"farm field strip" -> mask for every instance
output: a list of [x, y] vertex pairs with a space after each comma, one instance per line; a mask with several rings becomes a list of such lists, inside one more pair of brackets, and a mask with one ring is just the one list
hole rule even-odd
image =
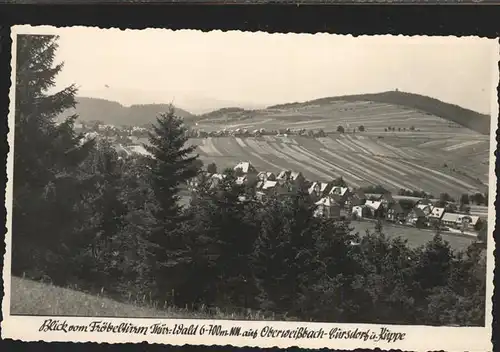
[[238, 144], [243, 148], [246, 148], [246, 146], [242, 139], [238, 137], [235, 138], [235, 139]]
[[246, 141], [249, 147], [256, 151], [259, 154], [268, 155], [270, 154], [267, 150], [263, 148], [257, 143], [255, 139], [247, 139]]
[[202, 145], [198, 145], [197, 147], [202, 153], [208, 155], [206, 156], [210, 156], [211, 155], [211, 151], [206, 146]]
[[[283, 159], [290, 163], [291, 164], [298, 165], [302, 171], [304, 167], [305, 166], [303, 162], [298, 161], [295, 159], [273, 148], [269, 145], [265, 144], [265, 146], [263, 145], [261, 146], [267, 149], [273, 154], [279, 158]], [[329, 174], [319, 170], [314, 167], [310, 166], [307, 166], [306, 170], [315, 175], [315, 177], [319, 177], [328, 180], [332, 178], [333, 177], [339, 177], [331, 172]]]
[[292, 125], [299, 125], [312, 123], [321, 122], [323, 122], [324, 124], [325, 120], [323, 119], [318, 120], [302, 121], [290, 123]]
[[423, 186], [416, 190], [423, 190], [427, 192], [439, 194], [444, 191], [450, 191], [450, 193], [463, 193], [463, 188], [455, 186], [435, 176], [418, 169], [411, 167], [415, 164], [407, 165], [401, 163], [401, 159], [392, 159], [379, 157], [375, 157], [375, 159], [379, 160], [386, 164], [391, 165], [395, 170], [399, 170], [407, 173], [416, 177], [414, 179], [419, 181], [417, 182]]
[[349, 140], [349, 142], [353, 144], [357, 147], [363, 152], [366, 154], [370, 155], [374, 155], [373, 154], [370, 150], [364, 148], [361, 144], [362, 143], [358, 143], [358, 141], [352, 137], [348, 135], [346, 135], [347, 140]]
[[423, 159], [428, 158], [428, 156], [420, 152], [414, 148], [408, 147], [401, 147], [400, 149], [413, 158], [411, 159]]
[[209, 138], [203, 140], [203, 144], [202, 149], [203, 150], [209, 155], [214, 156], [224, 156], [215, 146], [211, 137], [207, 137]]
[[[364, 162], [362, 171], [366, 172], [366, 169], [368, 169], [370, 173], [374, 174], [378, 183], [383, 185], [384, 184], [391, 188], [398, 189], [402, 188], [407, 189], [419, 189], [417, 186], [406, 179], [403, 179], [394, 174], [395, 170], [385, 165], [384, 163], [377, 160], [372, 157], [364, 157]], [[344, 155], [343, 157], [357, 167], [359, 161], [355, 158], [361, 156], [361, 153], [355, 156], [351, 155]]]
[[350, 146], [346, 143], [343, 141], [339, 139], [338, 138], [337, 143], [338, 143], [349, 150], [353, 152], [357, 152], [357, 150]]
[[377, 140], [375, 143], [388, 150], [392, 152], [396, 158], [412, 158], [401, 151], [400, 147], [396, 147], [388, 144], [380, 140]]
[[291, 147], [284, 145], [282, 149], [278, 144], [274, 143], [270, 143], [269, 147], [281, 154], [298, 162], [302, 169], [307, 168], [311, 165], [317, 170], [323, 172], [326, 176], [329, 172], [333, 177], [340, 177], [341, 174], [335, 172], [321, 163], [311, 159], [310, 157], [294, 150]]
[[352, 172], [354, 168], [355, 169], [363, 173], [362, 177], [366, 179], [370, 183], [375, 185], [378, 184], [384, 185], [388, 185], [392, 188], [397, 188], [395, 189], [403, 188], [407, 188], [407, 186], [404, 186], [398, 183], [388, 179], [381, 176], [375, 172], [368, 169], [362, 165], [358, 165], [356, 162], [351, 159], [347, 158], [347, 155], [341, 156], [337, 155], [326, 149], [321, 148], [321, 151], [338, 160], [339, 160], [345, 164], [350, 165]]
[[350, 172], [349, 169], [340, 166], [331, 162], [330, 161], [315, 154], [302, 147], [298, 147], [294, 146], [292, 152], [296, 151], [296, 152], [305, 154], [307, 156], [318, 161], [320, 165], [325, 165], [329, 167], [338, 171], [340, 176], [342, 176], [347, 182], [351, 184], [355, 187], [359, 187], [359, 184], [357, 182], [363, 181], [364, 179]]
[[468, 141], [464, 142], [451, 146], [442, 149], [444, 150], [450, 152], [448, 151], [453, 151], [458, 149], [474, 145], [479, 143], [482, 141], [475, 140], [471, 140], [473, 141]]
[[383, 156], [396, 157], [396, 155], [391, 151], [386, 148], [384, 148], [373, 141], [368, 139], [369, 140], [365, 140], [365, 141], [367, 148], [371, 149], [375, 155]]
[[224, 156], [228, 156], [240, 158], [245, 156], [246, 154], [245, 147], [240, 146], [239, 142], [234, 143], [236, 139], [228, 138], [217, 138], [216, 141], [217, 146], [218, 150], [222, 151], [222, 152]]
[[328, 137], [324, 138], [318, 138], [317, 140], [325, 147], [329, 149], [331, 149], [338, 152], [339, 151], [345, 152], [350, 150], [352, 150], [347, 147], [343, 145], [337, 140]]
[[339, 138], [336, 139], [330, 138], [331, 143], [327, 143], [326, 147], [335, 151], [352, 152], [358, 153], [358, 150], [347, 144], [342, 140]]
[[[468, 183], [454, 177], [432, 169], [416, 164], [411, 164], [412, 168], [417, 168], [423, 170], [424, 170], [433, 174], [449, 180], [464, 187], [463, 189], [464, 193], [473, 192], [479, 192], [479, 191], [475, 186], [471, 185]], [[409, 162], [404, 160], [401, 160], [402, 163], [409, 164]]]
[[405, 153], [399, 148], [397, 148], [386, 143], [381, 141], [377, 141], [377, 145], [378, 144], [392, 151], [401, 158], [412, 159], [413, 159], [412, 157]]
[[[355, 136], [357, 137], [352, 137], [356, 143], [358, 145], [369, 152], [369, 154], [376, 155], [387, 155], [388, 150], [375, 143], [370, 139], [366, 139], [365, 137], [361, 136]], [[393, 155], [393, 153], [389, 153], [389, 154]]]
[[424, 148], [429, 147], [435, 147], [441, 144], [446, 144], [450, 142], [449, 140], [430, 140], [432, 141], [428, 141], [417, 146]]
[[[377, 166], [383, 167], [391, 172], [395, 173], [401, 176], [407, 176], [407, 173], [404, 172], [394, 168], [389, 167], [386, 163], [378, 161], [376, 159], [360, 154], [358, 156], [365, 160], [367, 162], [372, 162], [377, 163]], [[414, 189], [418, 189], [420, 188], [416, 188]]]

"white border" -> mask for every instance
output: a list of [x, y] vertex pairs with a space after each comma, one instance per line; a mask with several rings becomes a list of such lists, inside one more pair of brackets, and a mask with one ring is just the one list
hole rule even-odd
[[[76, 318], [28, 316], [10, 316], [11, 229], [12, 219], [11, 209], [13, 197], [12, 186], [14, 131], [14, 115], [15, 89], [10, 90], [10, 110], [8, 120], [9, 125], [8, 142], [11, 149], [7, 159], [7, 169], [8, 181], [6, 189], [7, 222], [6, 249], [3, 273], [5, 294], [2, 305], [4, 319], [1, 324], [2, 337], [25, 341], [59, 341], [121, 343], [128, 342], [137, 343], [146, 341], [153, 343], [179, 345], [189, 344], [196, 345], [221, 345], [271, 347], [333, 348], [338, 349], [373, 348], [424, 351], [434, 350], [482, 352], [492, 350], [492, 314], [493, 270], [495, 265], [493, 253], [495, 245], [493, 235], [496, 214], [494, 207], [496, 192], [495, 158], [496, 142], [496, 131], [498, 127], [498, 116], [497, 87], [499, 80], [498, 66], [499, 54], [499, 45], [497, 40], [477, 38], [477, 40], [490, 40], [492, 53], [491, 63], [492, 69], [491, 100], [490, 164], [488, 225], [487, 274], [486, 327], [443, 327], [359, 324], [280, 322], [170, 319], [135, 319], [82, 317]], [[172, 327], [176, 324], [199, 325], [196, 335], [180, 335], [126, 334], [101, 332], [97, 333], [73, 332], [39, 332], [40, 325], [49, 318], [76, 325], [87, 325], [93, 321], [111, 322], [115, 324], [131, 323], [137, 326], [148, 326], [160, 322]], [[252, 329], [260, 331], [268, 325], [275, 329], [286, 329], [305, 328], [315, 330], [322, 328], [327, 334], [323, 339], [256, 337], [231, 337], [211, 336], [207, 333], [201, 334], [201, 325], [208, 327], [209, 324], [218, 324], [225, 328], [236, 326], [242, 327], [242, 331]], [[365, 341], [361, 338], [355, 339], [329, 339], [328, 333], [334, 328], [363, 331], [368, 330], [379, 332], [382, 327], [405, 334], [405, 339], [390, 343], [383, 341], [375, 342], [371, 340]], [[15, 83], [16, 41], [16, 34], [55, 34], [63, 29], [49, 26], [36, 27], [24, 25], [11, 28], [13, 41], [11, 82]], [[415, 40], [420, 39], [424, 40], [428, 37], [411, 37]]]

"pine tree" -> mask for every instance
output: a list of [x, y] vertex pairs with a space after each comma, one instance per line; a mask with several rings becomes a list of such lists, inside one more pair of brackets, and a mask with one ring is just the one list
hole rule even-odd
[[153, 131], [149, 136], [150, 145], [144, 145], [145, 149], [153, 155], [150, 161], [152, 187], [160, 208], [157, 214], [157, 218], [165, 225], [170, 224], [174, 224], [178, 220], [181, 213], [181, 208], [178, 195], [181, 185], [186, 183], [191, 178], [196, 176], [198, 172], [198, 166], [194, 163], [197, 159], [197, 155], [192, 155], [195, 150], [195, 146], [185, 146], [188, 139], [187, 130], [181, 118], [175, 116], [173, 107], [171, 107], [168, 113], [161, 114], [157, 119], [157, 124], [153, 127]]
[[178, 285], [174, 276], [182, 278], [189, 263], [185, 254], [189, 249], [189, 243], [185, 235], [191, 230], [186, 227], [187, 216], [179, 202], [179, 193], [183, 184], [198, 174], [200, 165], [196, 163], [198, 155], [192, 155], [196, 147], [185, 145], [188, 139], [187, 130], [181, 118], [175, 116], [173, 106], [168, 112], [160, 115], [157, 119], [157, 124], [153, 126], [153, 131], [149, 135], [149, 145], [144, 145], [145, 149], [153, 155], [148, 158], [149, 180], [156, 204], [153, 214], [155, 221], [155, 226], [151, 231], [148, 240], [151, 244], [148, 250], [153, 256], [151, 272], [156, 279], [157, 294], [160, 295], [159, 299], [164, 299], [166, 294]]
[[63, 256], [68, 255], [79, 218], [77, 209], [85, 184], [77, 178], [78, 168], [92, 146], [91, 142], [83, 143], [82, 137], [74, 132], [73, 126], [76, 116], [71, 116], [58, 125], [57, 120], [65, 110], [74, 106], [76, 89], [73, 85], [53, 94], [49, 94], [49, 90], [55, 85], [55, 77], [63, 69], [63, 64], [53, 64], [57, 45], [57, 36], [41, 35], [18, 35], [17, 40], [15, 122], [14, 168], [13, 247], [12, 269], [14, 273], [21, 274], [26, 271], [34, 275], [64, 276], [63, 271], [69, 270], [68, 266], [60, 265]]

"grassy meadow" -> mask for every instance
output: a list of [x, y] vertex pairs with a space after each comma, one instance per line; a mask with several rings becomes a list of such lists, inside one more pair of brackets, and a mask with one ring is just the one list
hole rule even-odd
[[11, 277], [11, 291], [10, 314], [15, 315], [67, 316], [83, 316], [140, 318], [159, 317], [157, 318], [210, 319], [241, 320], [274, 320], [274, 315], [265, 315], [259, 312], [251, 311], [238, 313], [206, 308], [196, 311], [186, 308], [182, 309], [159, 305], [158, 302], [150, 302], [147, 297], [136, 299], [126, 303], [107, 298], [103, 295], [94, 295], [67, 288], [58, 287], [47, 283], [43, 283], [17, 277]]

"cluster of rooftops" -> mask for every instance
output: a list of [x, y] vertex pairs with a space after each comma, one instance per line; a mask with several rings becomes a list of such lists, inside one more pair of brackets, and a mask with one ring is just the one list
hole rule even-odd
[[[258, 172], [256, 168], [249, 162], [240, 162], [233, 168], [237, 173], [236, 183], [242, 185], [254, 181], [256, 196], [261, 199], [271, 194], [277, 195], [290, 192], [295, 188], [307, 189], [307, 193], [312, 197], [317, 206], [316, 215], [329, 217], [354, 216], [358, 218], [384, 218], [389, 221], [415, 226], [419, 223], [429, 226], [437, 222], [444, 226], [459, 228], [475, 226], [481, 219], [477, 216], [449, 211], [446, 206], [435, 206], [436, 200], [404, 196], [392, 195], [389, 191], [382, 194], [365, 193], [359, 189], [353, 189], [344, 185], [336, 185], [331, 182], [323, 182], [319, 181], [311, 182], [306, 180], [302, 173], [289, 170], [283, 170], [277, 174], [267, 171]], [[216, 187], [220, 181], [224, 179], [227, 175], [216, 173], [207, 175], [210, 181], [210, 187]], [[412, 209], [404, 209], [399, 202], [404, 199], [411, 200], [415, 203]], [[196, 181], [190, 185], [197, 186]]]

